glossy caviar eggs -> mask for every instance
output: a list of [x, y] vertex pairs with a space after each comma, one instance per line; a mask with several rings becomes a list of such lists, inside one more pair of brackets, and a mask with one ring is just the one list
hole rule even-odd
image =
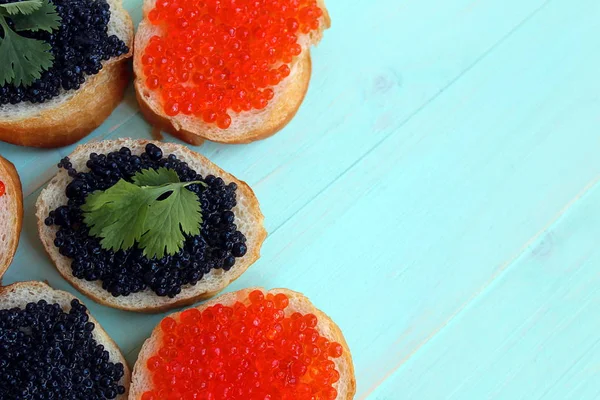
[[197, 2], [182, 0], [159, 0], [147, 16], [152, 24], [162, 27], [162, 34], [153, 36], [144, 51], [142, 61], [146, 87], [159, 92], [164, 111], [168, 116], [193, 115], [222, 129], [229, 128], [234, 113], [264, 109], [275, 96], [273, 88], [290, 75], [292, 61], [303, 52], [300, 37], [318, 29], [323, 13], [315, 0], [208, 0]]
[[29, 303], [24, 308], [0, 309], [0, 346], [2, 355], [0, 359], [0, 398], [8, 400], [15, 399], [24, 400], [47, 399], [81, 399], [100, 400], [113, 399], [125, 393], [126, 389], [120, 382], [124, 374], [124, 365], [111, 362], [109, 352], [95, 340], [93, 333], [96, 327], [87, 314], [87, 308], [78, 301], [74, 299], [68, 312], [64, 311], [59, 304], [51, 304], [42, 299], [36, 303]]
[[[52, 67], [42, 73], [40, 78], [33, 82], [31, 86], [26, 87], [9, 84], [0, 86], [0, 106], [7, 104], [17, 104], [22, 102], [43, 103], [61, 94], [63, 90], [78, 90], [88, 76], [98, 74], [103, 67], [103, 63], [111, 58], [120, 56], [129, 52], [128, 46], [115, 35], [108, 35], [107, 27], [111, 17], [110, 6], [106, 0], [50, 0], [56, 7], [58, 14], [61, 18], [61, 27], [56, 31], [51, 33], [43, 30], [19, 32], [24, 36], [42, 40], [50, 45], [54, 60]], [[0, 0], [0, 4], [13, 2], [8, 0]]]
[[168, 316], [160, 324], [161, 340], [155, 354], [149, 358], [146, 365], [151, 375], [153, 388], [143, 394], [142, 400], [208, 399], [315, 400], [335, 400], [338, 395], [334, 385], [341, 378], [334, 361], [344, 353], [342, 345], [328, 340], [317, 331], [318, 317], [313, 314], [304, 314], [288, 311], [289, 299], [284, 293], [272, 294], [256, 290], [250, 293], [248, 303], [237, 302], [231, 306], [218, 304], [200, 311], [194, 308], [182, 312], [177, 320]]
[[[235, 265], [236, 261], [247, 253], [246, 238], [238, 228], [233, 210], [237, 202], [236, 196], [237, 186], [234, 182], [225, 183], [222, 178], [211, 175], [201, 176], [187, 164], [172, 154], [164, 154], [161, 148], [149, 142], [141, 155], [134, 155], [128, 147], [106, 154], [91, 153], [86, 163], [89, 172], [76, 171], [68, 157], [59, 162], [59, 168], [64, 168], [73, 179], [65, 188], [67, 203], [51, 211], [45, 221], [48, 226], [55, 225], [59, 227], [53, 243], [62, 255], [71, 259], [72, 275], [79, 279], [102, 282], [102, 287], [116, 297], [128, 295], [150, 289], [159, 296], [176, 297], [185, 285], [195, 285], [207, 274], [214, 270], [228, 271]], [[160, 259], [149, 259], [136, 247], [115, 252], [101, 248], [100, 239], [89, 235], [89, 229], [83, 222], [83, 214], [81, 207], [88, 195], [96, 190], [105, 190], [113, 186], [121, 179], [129, 180], [138, 170], [168, 168], [176, 172], [182, 182], [201, 181], [206, 185], [190, 185], [189, 190], [198, 196], [204, 215], [200, 235], [186, 235], [184, 247], [174, 255], [166, 255]]]

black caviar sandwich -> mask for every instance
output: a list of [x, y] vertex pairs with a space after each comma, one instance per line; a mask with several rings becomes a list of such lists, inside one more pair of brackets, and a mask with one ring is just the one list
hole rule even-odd
[[99, 302], [115, 308], [145, 312], [155, 312], [189, 304], [213, 296], [238, 277], [259, 258], [261, 245], [266, 236], [258, 201], [248, 185], [222, 170], [205, 158], [183, 146], [169, 143], [122, 139], [87, 144], [79, 147], [68, 157], [59, 162], [59, 172], [42, 192], [37, 202], [38, 227], [42, 242], [63, 277], [69, 281], [80, 291]]
[[0, 140], [19, 145], [42, 147], [58, 147], [76, 142], [100, 125], [120, 102], [129, 79], [127, 60], [132, 55], [133, 25], [129, 15], [122, 6], [122, 0], [0, 0]]
[[86, 307], [70, 294], [50, 288], [47, 284], [39, 282], [21, 282], [0, 288], [0, 398], [4, 400], [36, 400], [40, 399], [81, 400], [127, 399], [131, 374], [123, 356], [114, 342], [88, 312]]

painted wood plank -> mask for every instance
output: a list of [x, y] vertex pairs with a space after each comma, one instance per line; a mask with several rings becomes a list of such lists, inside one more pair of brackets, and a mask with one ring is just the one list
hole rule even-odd
[[600, 186], [597, 182], [588, 192], [577, 198], [564, 215], [550, 227], [480, 296], [467, 307], [451, 323], [375, 393], [373, 399], [513, 399], [576, 400], [598, 399], [600, 395], [600, 338], [598, 334], [600, 299], [600, 250], [597, 243], [600, 232]]

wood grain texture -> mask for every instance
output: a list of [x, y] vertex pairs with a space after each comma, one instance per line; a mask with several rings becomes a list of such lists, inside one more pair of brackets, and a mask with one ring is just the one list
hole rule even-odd
[[418, 354], [374, 393], [373, 399], [394, 399], [401, 392], [404, 399], [597, 399], [600, 395], [600, 386], [597, 379], [600, 368], [600, 338], [598, 334], [598, 310], [600, 306], [600, 252], [597, 239], [600, 234], [600, 215], [597, 208], [600, 203], [600, 185], [597, 180], [576, 198], [555, 223], [548, 227], [506, 271], [493, 282], [485, 293], [472, 302], [436, 337]]
[[[595, 255], [598, 193], [600, 129], [600, 3], [596, 0], [446, 0], [376, 0], [371, 2], [327, 0], [333, 23], [313, 55], [313, 76], [307, 96], [295, 119], [273, 138], [248, 145], [230, 146], [208, 143], [196, 149], [253, 187], [261, 203], [269, 236], [260, 261], [228, 289], [235, 290], [250, 286], [286, 287], [303, 292], [341, 326], [353, 352], [357, 375], [357, 399], [397, 400], [478, 399], [599, 399], [598, 350], [597, 284], [600, 261]], [[54, 287], [74, 291], [56, 273], [37, 239], [32, 208], [40, 188], [55, 172], [54, 164], [74, 147], [45, 151], [0, 144], [0, 153], [17, 164], [23, 182], [26, 212], [20, 248], [4, 280], [48, 279]], [[90, 309], [133, 362], [142, 343], [162, 316], [145, 316], [121, 312], [90, 303]], [[122, 104], [86, 141], [120, 137], [151, 137], [151, 128], [141, 117], [131, 89]], [[125, 1], [136, 22], [141, 17], [140, 0]]]

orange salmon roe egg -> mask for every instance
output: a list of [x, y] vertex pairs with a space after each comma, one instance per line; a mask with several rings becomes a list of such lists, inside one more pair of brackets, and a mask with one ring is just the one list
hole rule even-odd
[[151, 37], [142, 57], [146, 86], [152, 90], [159, 91], [165, 113], [169, 116], [175, 116], [181, 113], [201, 118], [207, 123], [214, 123], [221, 129], [227, 129], [231, 123], [231, 114], [254, 109], [264, 109], [274, 96], [273, 88], [291, 73], [290, 64], [303, 50], [298, 42], [299, 36], [318, 29], [323, 12], [317, 5], [316, 0], [158, 0], [154, 9], [149, 12], [148, 18], [151, 23], [162, 28], [161, 34]]
[[160, 348], [147, 362], [147, 367], [151, 374], [153, 389], [143, 394], [142, 400], [193, 400], [335, 400], [338, 395], [334, 385], [341, 378], [333, 360], [343, 355], [343, 347], [338, 343], [330, 342], [315, 329], [319, 319], [313, 314], [285, 313], [289, 300], [285, 294], [266, 294], [257, 290], [249, 294], [250, 305], [237, 302], [231, 307], [218, 304], [201, 311], [194, 308], [182, 312], [178, 320], [168, 317], [159, 324], [162, 335]]
[[4, 182], [0, 181], [0, 197], [1, 197], [5, 194], [6, 190], [6, 186], [5, 186]]

